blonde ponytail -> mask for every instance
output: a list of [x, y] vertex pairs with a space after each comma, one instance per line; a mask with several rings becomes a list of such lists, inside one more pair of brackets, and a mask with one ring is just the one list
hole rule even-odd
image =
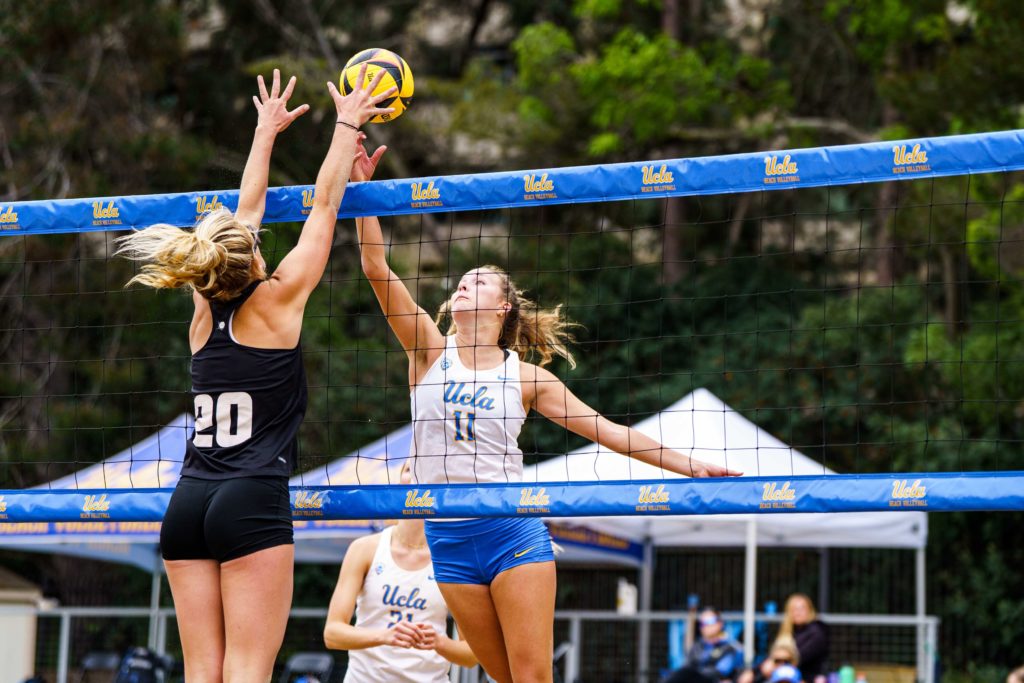
[[226, 300], [234, 298], [254, 280], [266, 276], [255, 253], [258, 242], [258, 231], [239, 222], [231, 212], [225, 209], [218, 209], [205, 215], [191, 231], [164, 224], [155, 225], [118, 239], [118, 254], [133, 260], [145, 262], [138, 273], [125, 285], [138, 284], [155, 288], [171, 288], [190, 287], [207, 299]]
[[[572, 369], [576, 367], [576, 362], [568, 346], [576, 341], [571, 329], [580, 325], [563, 317], [561, 303], [552, 309], [542, 309], [533, 301], [524, 296], [524, 291], [518, 288], [502, 268], [492, 265], [486, 265], [479, 268], [498, 275], [501, 279], [506, 299], [510, 307], [504, 318], [498, 344], [500, 348], [515, 351], [522, 359], [533, 362], [542, 367], [548, 364], [557, 356], [564, 358]], [[450, 300], [440, 306], [436, 321], [440, 327], [446, 319], [452, 320], [446, 334], [456, 334], [456, 323], [451, 319]]]

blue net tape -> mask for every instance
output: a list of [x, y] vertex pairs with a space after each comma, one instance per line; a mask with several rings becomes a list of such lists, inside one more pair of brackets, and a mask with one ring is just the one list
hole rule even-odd
[[[570, 203], [596, 202], [843, 185], [1018, 170], [1024, 170], [1024, 130], [992, 133], [709, 157], [467, 175], [442, 176], [352, 184], [346, 192], [338, 217], [460, 211]], [[221, 206], [234, 210], [237, 204], [237, 189], [171, 194], [37, 201], [0, 204], [0, 233], [32, 234], [116, 230], [147, 227], [157, 222], [189, 227], [206, 211]], [[313, 204], [313, 186], [294, 186], [269, 189], [264, 223], [304, 221]]]
[[[476, 485], [451, 485], [443, 487], [403, 486], [291, 487], [291, 503], [295, 519], [381, 519], [463, 517], [538, 517], [837, 512], [897, 510], [936, 511], [967, 510], [1024, 510], [1024, 472], [838, 475], [779, 478], [748, 477], [708, 480], [613, 481]], [[3, 523], [99, 520], [107, 522], [160, 521], [169, 500], [172, 489], [94, 489], [90, 490], [0, 490], [0, 536]]]

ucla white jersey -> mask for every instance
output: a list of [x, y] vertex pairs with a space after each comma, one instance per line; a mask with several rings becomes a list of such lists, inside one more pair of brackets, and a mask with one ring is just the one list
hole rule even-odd
[[[391, 540], [394, 527], [388, 527], [380, 535], [376, 551], [356, 603], [356, 626], [374, 629], [390, 628], [400, 620], [412, 623], [430, 623], [440, 636], [446, 633], [448, 611], [433, 575], [433, 568], [431, 564], [417, 571], [408, 571], [398, 566], [391, 555]], [[450, 663], [434, 650], [409, 649], [387, 645], [350, 651], [345, 683], [447, 683]]]
[[519, 356], [511, 351], [498, 367], [481, 370], [470, 370], [461, 362], [454, 336], [448, 336], [444, 351], [411, 394], [411, 412], [414, 423], [412, 450], [414, 483], [421, 485], [456, 483], [495, 483], [518, 482], [522, 480], [523, 458], [517, 441], [526, 416], [523, 404]]

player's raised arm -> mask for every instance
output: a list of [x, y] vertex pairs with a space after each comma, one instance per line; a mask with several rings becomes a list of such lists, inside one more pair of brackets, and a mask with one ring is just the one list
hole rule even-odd
[[[311, 213], [304, 226], [297, 244], [282, 261], [272, 276], [272, 282], [277, 290], [276, 295], [280, 302], [302, 306], [321, 278], [329, 256], [339, 207], [348, 181], [359, 136], [359, 127], [372, 117], [391, 110], [376, 106], [394, 93], [394, 88], [372, 95], [384, 72], [380, 70], [367, 87], [354, 89], [350, 94], [342, 96], [332, 82], [327, 87], [335, 106], [337, 118], [331, 144], [317, 177]], [[365, 64], [360, 73], [360, 79], [365, 77]]]
[[552, 421], [569, 430], [614, 451], [651, 465], [693, 478], [738, 476], [743, 473], [698, 460], [666, 447], [654, 439], [632, 428], [612, 422], [578, 398], [550, 371], [534, 365], [522, 363], [522, 383], [532, 387], [534, 409]]
[[258, 113], [258, 120], [249, 154], [242, 177], [236, 218], [241, 222], [256, 227], [260, 225], [264, 214], [272, 149], [277, 135], [285, 130], [299, 117], [309, 110], [309, 104], [302, 104], [289, 112], [286, 107], [294, 89], [296, 78], [292, 75], [282, 93], [279, 69], [274, 69], [271, 88], [269, 93], [262, 75], [257, 77], [259, 94], [252, 97]]
[[[444, 339], [431, 317], [417, 304], [408, 288], [388, 264], [385, 245], [379, 220], [375, 217], [363, 217], [355, 219], [359, 244], [362, 270], [368, 279], [388, 322], [410, 359], [410, 384], [416, 384], [416, 368], [423, 368], [429, 365], [431, 349], [438, 353], [444, 346]], [[360, 139], [352, 169], [352, 181], [366, 181], [371, 179], [387, 147], [379, 147], [372, 155], [368, 155]]]

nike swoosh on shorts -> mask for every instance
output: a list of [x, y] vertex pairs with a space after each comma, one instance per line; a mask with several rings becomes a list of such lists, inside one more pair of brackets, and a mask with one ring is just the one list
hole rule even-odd
[[514, 553], [514, 558], [518, 559], [519, 558], [528, 553], [536, 547], [537, 546], [533, 546], [531, 547], [526, 549], [519, 552]]

